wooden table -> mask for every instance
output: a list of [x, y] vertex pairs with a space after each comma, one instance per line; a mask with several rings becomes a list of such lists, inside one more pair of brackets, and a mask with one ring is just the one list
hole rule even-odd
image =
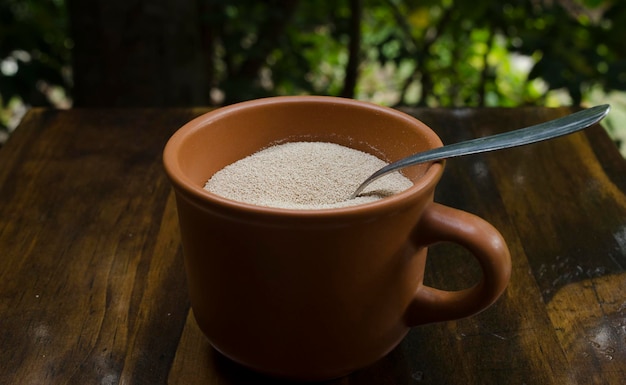
[[[35, 108], [31, 110], [0, 153], [0, 384], [245, 384], [278, 383], [235, 365], [212, 350], [193, 321], [187, 295], [173, 193], [162, 169], [161, 152], [169, 136], [180, 126], [206, 109], [124, 109], [59, 111]], [[626, 164], [599, 125], [581, 133], [526, 147], [449, 161], [435, 200], [482, 216], [501, 230], [511, 250], [514, 270], [508, 290], [493, 307], [473, 318], [415, 328], [398, 348], [373, 365], [331, 384], [626, 384]], [[521, 108], [515, 109], [419, 109], [409, 111], [435, 129], [446, 143], [518, 128], [569, 113], [568, 109]], [[477, 269], [461, 248], [442, 244], [431, 249], [426, 283], [449, 289], [467, 286], [476, 279]]]

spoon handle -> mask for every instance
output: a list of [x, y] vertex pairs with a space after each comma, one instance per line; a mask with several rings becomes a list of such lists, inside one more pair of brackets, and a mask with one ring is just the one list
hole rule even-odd
[[362, 192], [365, 187], [375, 180], [387, 174], [409, 166], [421, 163], [486, 152], [530, 144], [569, 134], [588, 127], [602, 120], [608, 114], [610, 107], [607, 103], [576, 112], [572, 114], [525, 128], [494, 135], [461, 142], [432, 149], [409, 156], [386, 166], [377, 171], [365, 180], [357, 189], [350, 198], [354, 198]]

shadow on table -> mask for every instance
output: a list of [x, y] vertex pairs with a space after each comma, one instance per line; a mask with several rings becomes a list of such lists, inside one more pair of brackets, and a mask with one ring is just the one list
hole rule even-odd
[[375, 363], [367, 367], [357, 371], [347, 376], [328, 381], [316, 382], [304, 382], [284, 380], [261, 374], [251, 370], [229, 359], [211, 347], [209, 355], [210, 365], [214, 367], [217, 374], [223, 384], [234, 385], [292, 385], [313, 384], [336, 385], [359, 384], [406, 384], [413, 383], [420, 380], [410, 375], [409, 367], [405, 355], [399, 346], [386, 356]]

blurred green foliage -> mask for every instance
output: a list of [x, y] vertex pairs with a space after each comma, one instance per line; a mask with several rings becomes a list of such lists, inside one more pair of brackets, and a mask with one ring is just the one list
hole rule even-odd
[[[386, 20], [387, 30], [377, 27], [378, 38], [369, 44], [376, 50], [371, 59], [380, 63], [392, 61], [398, 69], [404, 65], [411, 67], [403, 81], [399, 103], [452, 106], [546, 104], [551, 90], [563, 90], [572, 104], [579, 105], [590, 88], [600, 86], [607, 90], [623, 90], [626, 86], [624, 39], [620, 38], [626, 31], [624, 20], [626, 5], [622, 2], [598, 1], [500, 1], [402, 1], [386, 0], [377, 2], [373, 18]], [[410, 86], [419, 88], [411, 98], [407, 91]]]
[[1, 0], [0, 5], [0, 97], [3, 105], [7, 105], [14, 97], [29, 105], [49, 105], [50, 101], [47, 92], [51, 86], [69, 88], [69, 73], [71, 40], [67, 33], [67, 16], [64, 0]]
[[[358, 81], [347, 95], [390, 105], [459, 106], [493, 106], [581, 104], [593, 93], [626, 90], [626, 2], [609, 0], [362, 0], [254, 1], [194, 0], [212, 10], [201, 17], [211, 37], [209, 76], [218, 102], [225, 103], [265, 96], [285, 94], [346, 94], [344, 83], [349, 71], [357, 71]], [[62, 89], [71, 99], [71, 61], [72, 37], [68, 35], [68, 18], [64, 0], [1, 0], [0, 5], [0, 100], [4, 108], [17, 99], [27, 105], [53, 104], [50, 89]], [[356, 38], [360, 46], [359, 66], [350, 70], [347, 46]], [[361, 33], [356, 37], [350, 23], [356, 5], [360, 7]]]

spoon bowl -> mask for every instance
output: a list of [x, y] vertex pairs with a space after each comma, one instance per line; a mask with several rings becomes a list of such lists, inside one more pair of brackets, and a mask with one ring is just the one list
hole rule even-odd
[[576, 112], [566, 116], [528, 127], [490, 136], [478, 138], [440, 147], [412, 155], [392, 163], [380, 169], [367, 178], [355, 191], [349, 199], [354, 199], [373, 181], [385, 175], [413, 165], [467, 155], [481, 153], [526, 145], [570, 134], [588, 127], [602, 120], [609, 113], [610, 105], [604, 104]]

